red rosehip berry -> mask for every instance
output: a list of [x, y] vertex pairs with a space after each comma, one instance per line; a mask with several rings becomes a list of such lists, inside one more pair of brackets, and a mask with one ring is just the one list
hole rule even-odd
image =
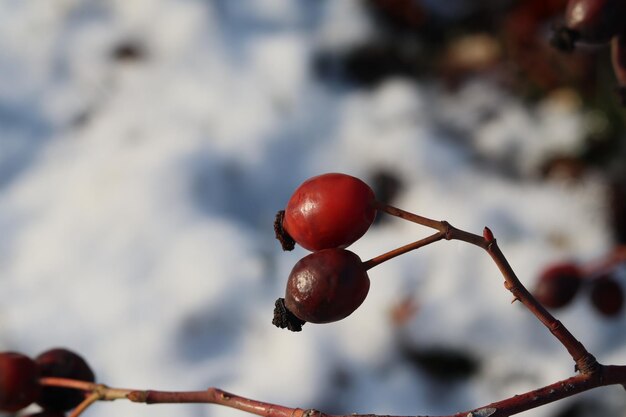
[[618, 282], [608, 276], [603, 276], [594, 280], [591, 285], [591, 301], [594, 308], [602, 315], [608, 317], [613, 317], [620, 313], [622, 309], [624, 301], [624, 293], [622, 288]]
[[568, 263], [554, 265], [548, 268], [541, 274], [536, 284], [533, 294], [538, 301], [547, 308], [560, 308], [565, 306], [571, 302], [577, 293], [581, 285], [582, 279], [582, 272], [575, 264]]
[[[304, 322], [323, 323], [338, 321], [350, 315], [362, 304], [368, 294], [370, 283], [365, 265], [357, 255], [347, 250], [338, 248], [331, 248], [312, 253], [298, 261], [289, 276], [284, 303], [286, 310], [301, 321], [300, 327]], [[283, 325], [275, 318], [274, 324], [280, 327], [289, 327], [287, 324]]]
[[10, 412], [14, 412], [26, 407], [35, 401], [39, 396], [41, 391], [39, 383], [39, 373], [36, 363], [30, 358], [22, 354], [14, 352], [2, 352], [0, 355], [0, 410]]
[[[42, 377], [53, 377], [66, 378], [90, 382], [95, 382], [95, 375], [85, 360], [77, 354], [69, 350], [61, 348], [56, 348], [47, 351], [39, 355], [35, 360]], [[85, 393], [79, 390], [67, 388], [45, 386], [42, 390], [41, 395], [37, 402], [40, 406], [46, 410], [57, 411], [66, 411], [75, 407], [83, 401], [85, 397]]]
[[609, 42], [611, 38], [624, 29], [624, 12], [626, 12], [626, 7], [623, 0], [570, 0], [567, 5], [565, 13], [565, 23], [564, 27], [557, 30], [554, 41], [556, 46], [564, 50], [572, 50], [577, 42], [593, 44], [604, 44]]
[[334, 173], [329, 173], [310, 178], [299, 186], [289, 200], [283, 215], [279, 212], [276, 226], [277, 236], [282, 242], [285, 237], [279, 235], [284, 231], [296, 242], [306, 249], [313, 251], [330, 248], [345, 248], [363, 236], [373, 222], [376, 216], [375, 197], [371, 188], [361, 180], [346, 174]]
[[596, 43], [606, 43], [624, 27], [624, 17], [623, 13], [625, 9], [623, 0], [570, 0], [567, 5], [565, 16], [565, 23], [568, 28], [578, 32], [581, 42]]

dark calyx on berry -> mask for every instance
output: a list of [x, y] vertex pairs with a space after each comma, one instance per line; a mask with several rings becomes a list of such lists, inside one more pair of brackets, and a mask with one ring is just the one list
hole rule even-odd
[[[75, 353], [66, 349], [60, 348], [56, 348], [47, 351], [39, 355], [35, 360], [39, 368], [42, 377], [50, 377], [67, 378], [90, 382], [95, 382], [95, 375], [87, 363], [82, 357]], [[83, 391], [73, 389], [57, 387], [43, 387], [40, 398], [36, 401], [41, 407], [47, 410], [62, 411], [66, 411], [75, 407], [84, 400], [85, 396]]]
[[298, 332], [302, 330], [302, 327], [306, 322], [302, 320], [297, 317], [290, 311], [289, 311], [285, 305], [285, 298], [278, 298], [275, 303], [274, 316], [272, 322], [276, 327], [282, 328], [286, 328], [291, 331]]
[[281, 225], [285, 232], [303, 248], [314, 251], [330, 248], [345, 248], [363, 236], [373, 222], [376, 216], [376, 201], [373, 190], [360, 179], [342, 173], [329, 173], [310, 178], [300, 185], [293, 194], [287, 204]]
[[370, 284], [365, 266], [357, 255], [345, 249], [333, 248], [315, 252], [303, 258], [297, 262], [290, 274], [287, 284], [285, 299], [285, 306], [290, 312], [303, 321], [314, 323], [327, 323], [340, 320], [348, 316], [356, 310], [366, 298]]
[[15, 352], [2, 352], [0, 355], [0, 411], [15, 412], [28, 406], [39, 398], [41, 390], [39, 383], [39, 372], [36, 363], [30, 358], [22, 354]]
[[281, 246], [284, 251], [292, 251], [295, 247], [295, 241], [283, 227], [283, 221], [286, 211], [282, 210], [277, 212], [274, 223], [274, 228], [276, 239], [280, 242]]
[[582, 274], [580, 270], [575, 264], [568, 263], [554, 265], [545, 270], [539, 278], [533, 293], [536, 299], [547, 308], [560, 308], [565, 306], [572, 301], [581, 286], [582, 278]]

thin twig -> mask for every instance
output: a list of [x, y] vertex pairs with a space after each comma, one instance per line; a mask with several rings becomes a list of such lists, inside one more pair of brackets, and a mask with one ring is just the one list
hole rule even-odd
[[368, 270], [380, 264], [393, 258], [408, 252], [428, 245], [429, 244], [436, 242], [444, 238], [446, 234], [439, 232], [422, 239], [395, 249], [390, 251], [364, 262], [364, 266], [366, 270]]

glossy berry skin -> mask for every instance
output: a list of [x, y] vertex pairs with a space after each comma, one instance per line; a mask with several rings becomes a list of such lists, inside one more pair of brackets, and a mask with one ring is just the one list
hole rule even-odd
[[0, 355], [0, 411], [14, 412], [26, 407], [35, 401], [40, 396], [39, 373], [36, 363], [29, 357], [19, 353], [13, 352], [2, 352]]
[[606, 317], [613, 317], [619, 314], [622, 309], [624, 301], [624, 295], [623, 290], [617, 281], [607, 276], [603, 276], [594, 280], [592, 283], [591, 292], [591, 301], [594, 308], [601, 314]]
[[348, 316], [358, 308], [364, 301], [369, 290], [370, 282], [365, 268], [359, 257], [354, 253], [344, 249], [334, 248], [315, 252], [303, 258], [296, 263], [288, 279], [285, 300], [286, 307], [296, 316], [302, 320], [313, 323], [326, 323], [340, 320]]
[[576, 33], [579, 41], [594, 44], [599, 44], [608, 43], [614, 35], [616, 35], [624, 25], [626, 8], [624, 0], [570, 0], [567, 5], [565, 15], [565, 26]]
[[582, 274], [580, 270], [575, 264], [568, 263], [554, 265], [548, 268], [541, 274], [536, 284], [533, 294], [538, 301], [547, 308], [562, 308], [572, 301], [581, 286], [582, 278]]
[[[35, 360], [42, 377], [54, 377], [67, 378], [90, 382], [95, 382], [95, 375], [89, 366], [83, 358], [77, 354], [69, 350], [61, 348], [55, 348], [42, 353]], [[66, 411], [75, 407], [84, 400], [85, 396], [84, 392], [73, 389], [54, 387], [44, 387], [37, 402], [42, 408], [52, 411]]]
[[359, 179], [345, 174], [335, 173], [328, 173], [308, 179], [297, 188], [290, 199], [286, 207], [283, 221], [283, 228], [298, 244], [307, 249], [313, 251], [329, 248], [345, 248], [363, 236], [373, 222], [376, 216], [375, 197], [371, 188]]

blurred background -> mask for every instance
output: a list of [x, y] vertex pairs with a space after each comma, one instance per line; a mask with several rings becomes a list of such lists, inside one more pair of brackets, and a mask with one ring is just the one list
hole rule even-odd
[[[371, 292], [363, 305], [347, 319], [330, 325], [305, 325], [301, 334], [275, 328], [271, 323], [274, 300], [282, 296], [290, 269], [306, 251], [282, 252], [271, 227], [275, 216], [301, 181], [324, 172], [345, 172], [369, 182], [380, 200], [479, 234], [488, 225], [523, 283], [531, 289], [545, 266], [570, 259], [584, 265], [599, 261], [626, 240], [626, 174], [624, 162], [624, 111], [617, 102], [607, 48], [584, 48], [569, 55], [553, 50], [548, 40], [552, 26], [562, 18], [565, 0], [416, 1], [172, 0], [0, 0], [0, 350], [15, 350], [34, 356], [50, 347], [66, 347], [84, 355], [101, 381], [111, 386], [171, 390], [198, 390], [212, 385], [251, 398], [331, 413], [448, 414], [484, 405], [573, 375], [573, 363], [561, 345], [518, 303], [512, 305], [495, 265], [482, 251], [459, 242], [440, 242], [370, 270]], [[554, 312], [602, 363], [626, 364], [626, 313], [609, 318], [596, 313], [584, 291], [570, 305]], [[622, 389], [610, 386], [525, 413], [531, 417], [626, 416], [626, 398]], [[119, 402], [97, 404], [86, 412], [91, 417], [244, 416], [241, 412], [211, 405], [135, 405]], [[431, 233], [416, 225], [380, 215], [374, 227], [350, 248], [365, 260]], [[618, 268], [616, 278], [623, 284], [624, 272]]]

